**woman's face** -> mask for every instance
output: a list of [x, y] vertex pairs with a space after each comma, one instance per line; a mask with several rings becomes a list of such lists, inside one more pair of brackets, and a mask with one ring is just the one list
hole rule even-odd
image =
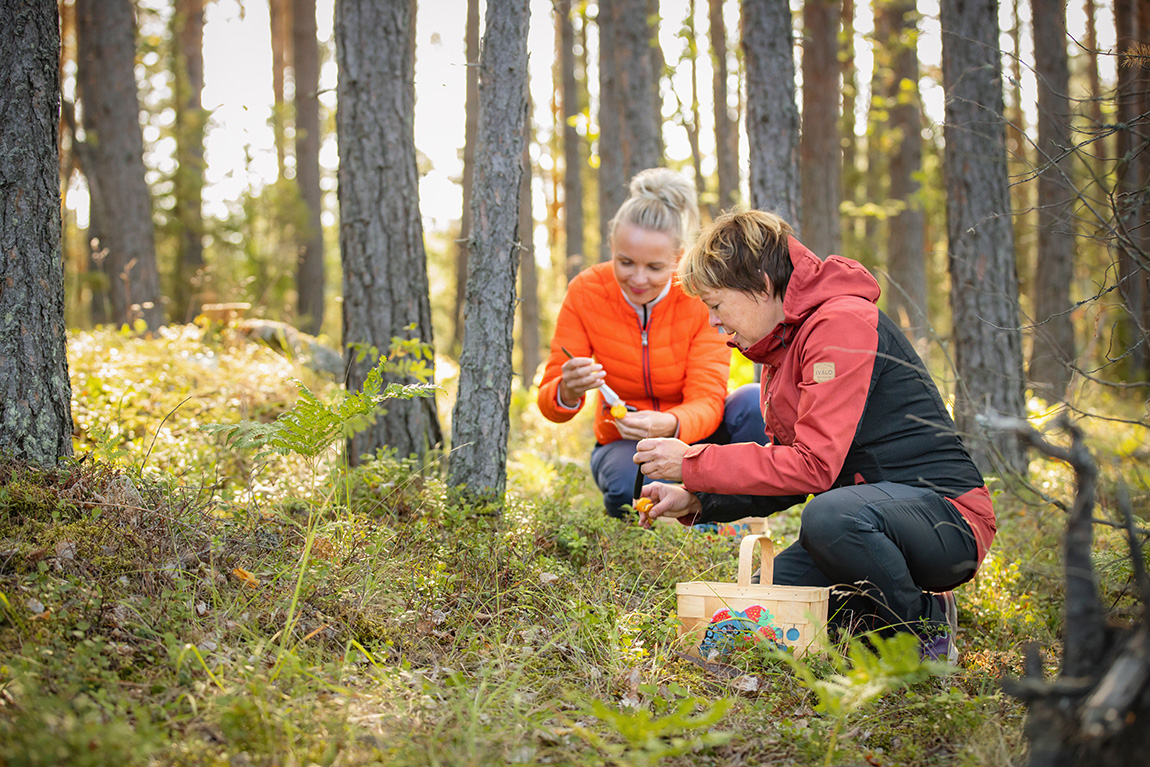
[[731, 341], [742, 350], [746, 350], [767, 336], [784, 318], [782, 298], [773, 296], [770, 289], [770, 282], [764, 277], [765, 287], [762, 292], [752, 293], [726, 288], [702, 291], [699, 296], [708, 310], [709, 323], [731, 337]]
[[622, 291], [631, 302], [640, 305], [646, 304], [658, 296], [673, 274], [682, 251], [676, 248], [674, 238], [666, 233], [649, 230], [623, 222], [615, 228], [611, 241], [614, 275]]

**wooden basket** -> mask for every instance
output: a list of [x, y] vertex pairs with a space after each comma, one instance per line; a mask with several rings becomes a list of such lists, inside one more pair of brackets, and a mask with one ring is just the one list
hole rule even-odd
[[[773, 547], [768, 535], [746, 535], [740, 545], [738, 577], [736, 583], [698, 581], [679, 583], [676, 588], [681, 637], [690, 642], [690, 653], [710, 661], [721, 655], [746, 649], [761, 641], [770, 642], [774, 647], [800, 657], [808, 652], [819, 652], [824, 645], [830, 588], [821, 587], [773, 586]], [[756, 543], [761, 546], [760, 584], [751, 584], [753, 550]]]

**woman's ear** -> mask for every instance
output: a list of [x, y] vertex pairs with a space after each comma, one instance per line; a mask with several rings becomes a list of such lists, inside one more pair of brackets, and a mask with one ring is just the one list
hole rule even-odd
[[764, 285], [763, 291], [768, 299], [776, 297], [772, 282], [765, 272], [761, 273]]

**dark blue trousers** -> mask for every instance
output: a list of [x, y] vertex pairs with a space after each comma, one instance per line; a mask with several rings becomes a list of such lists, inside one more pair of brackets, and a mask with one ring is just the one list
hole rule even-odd
[[[621, 518], [624, 514], [623, 506], [633, 503], [633, 493], [638, 467], [633, 461], [637, 442], [632, 440], [618, 440], [604, 445], [596, 445], [591, 456], [591, 470], [596, 484], [603, 493], [605, 510], [612, 516]], [[765, 427], [759, 406], [759, 384], [753, 383], [739, 387], [726, 398], [723, 421], [713, 434], [698, 443], [727, 444], [745, 442], [766, 443]], [[644, 477], [644, 484], [652, 481]]]
[[945, 626], [945, 614], [932, 593], [950, 590], [972, 578], [977, 567], [977, 548], [971, 528], [952, 504], [933, 490], [886, 482], [833, 489], [813, 497], [803, 509], [798, 541], [775, 557], [773, 582], [780, 585], [833, 586], [829, 608], [831, 624], [863, 631], [894, 628], [914, 630], [923, 621]]

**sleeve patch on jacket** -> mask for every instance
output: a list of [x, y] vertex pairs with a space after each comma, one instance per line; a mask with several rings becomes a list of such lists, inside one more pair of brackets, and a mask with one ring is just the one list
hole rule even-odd
[[835, 362], [819, 362], [813, 364], [813, 378], [814, 382], [819, 383], [829, 381], [835, 378]]

